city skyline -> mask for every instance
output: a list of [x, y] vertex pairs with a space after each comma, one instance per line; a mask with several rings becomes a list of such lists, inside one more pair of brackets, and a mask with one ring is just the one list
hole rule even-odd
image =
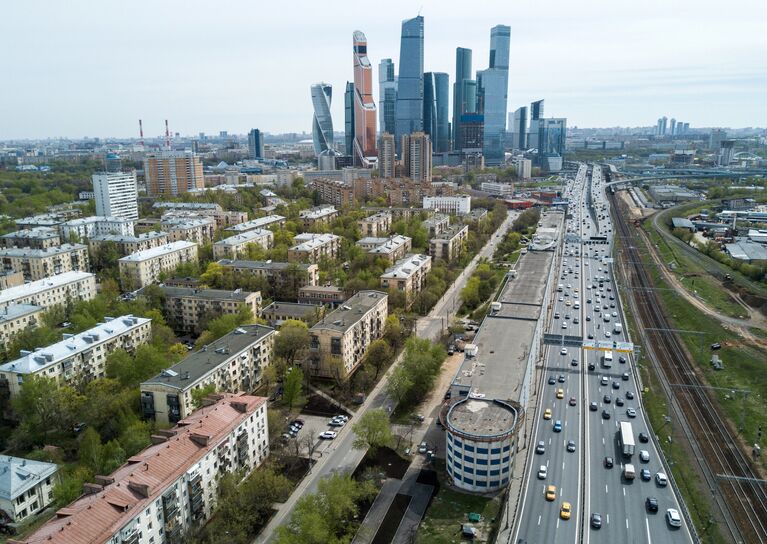
[[[348, 60], [348, 35], [359, 28], [375, 46], [370, 60], [375, 69], [383, 58], [399, 59], [401, 21], [417, 16], [416, 7], [399, 1], [374, 18], [348, 1], [334, 5], [333, 17], [309, 2], [286, 19], [268, 17], [270, 8], [238, 4], [238, 15], [225, 26], [212, 24], [202, 4], [193, 2], [180, 11], [175, 3], [151, 7], [154, 17], [142, 19], [137, 33], [132, 15], [151, 4], [138, 2], [127, 7], [102, 5], [61, 5], [35, 2], [7, 6], [0, 32], [8, 48], [25, 53], [8, 58], [9, 84], [0, 89], [0, 139], [59, 137], [138, 137], [137, 118], [144, 119], [147, 138], [162, 134], [166, 117], [173, 132], [184, 134], [230, 132], [244, 135], [254, 125], [269, 133], [311, 132], [312, 105], [305, 90], [316, 81], [326, 81], [340, 90], [352, 76]], [[448, 73], [453, 84], [456, 46], [473, 49], [476, 70], [487, 67], [489, 29], [500, 24], [512, 27], [507, 113], [545, 96], [549, 116], [566, 117], [571, 126], [651, 126], [662, 111], [697, 126], [741, 127], [767, 125], [767, 106], [761, 98], [767, 79], [760, 31], [767, 17], [756, 0], [737, 0], [724, 12], [713, 1], [680, 1], [672, 18], [662, 2], [652, 0], [637, 14], [628, 6], [600, 5], [596, 2], [509, 5], [491, 1], [483, 9], [456, 17], [457, 2], [427, 2], [419, 13], [425, 18], [424, 71]], [[343, 118], [343, 101], [335, 100], [331, 111], [337, 127]], [[324, 38], [320, 44], [310, 36], [321, 18]], [[607, 28], [621, 28], [621, 42], [611, 41]], [[288, 70], [289, 59], [303, 59], [302, 70]], [[379, 104], [378, 79], [374, 76], [373, 99]], [[700, 35], [706, 35], [705, 55], [700, 51]], [[13, 21], [35, 20], [29, 29]], [[279, 78], [280, 85], [269, 85], [268, 77]], [[44, 64], [29, 60], [45, 58]]]

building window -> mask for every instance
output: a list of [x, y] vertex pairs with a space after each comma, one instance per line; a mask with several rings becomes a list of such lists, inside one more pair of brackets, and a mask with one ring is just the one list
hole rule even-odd
[[491, 459], [490, 462], [491, 465], [498, 465], [500, 464], [500, 460], [498, 459]]
[[479, 476], [487, 476], [487, 470], [481, 469], [477, 469], [476, 471], [476, 475]]
[[495, 480], [493, 481], [491, 481], [489, 485], [491, 486], [489, 487], [497, 487], [499, 485], [499, 481]]
[[499, 454], [501, 453], [501, 449], [499, 448], [492, 448], [490, 452], [492, 454]]
[[460, 459], [462, 458], [462, 454], [458, 451], [455, 451], [454, 454], [456, 458]]
[[478, 447], [476, 451], [477, 454], [486, 454], [488, 453], [488, 449], [486, 448], [480, 448]]
[[464, 482], [469, 485], [473, 485], [474, 484], [474, 480], [469, 478], [464, 478]]
[[476, 463], [476, 464], [481, 465], [487, 465], [488, 463], [487, 459], [483, 458], [477, 458]]
[[474, 462], [474, 457], [472, 456], [466, 455], [465, 457], [464, 455], [464, 460], [467, 462]]
[[465, 444], [464, 446], [464, 450], [470, 452], [474, 452], [475, 450], [474, 446], [469, 444]]
[[477, 486], [482, 487], [487, 487], [487, 481], [485, 480], [477, 480]]
[[500, 470], [498, 469], [493, 469], [495, 470], [490, 470], [490, 476], [499, 476], [500, 474]]
[[468, 474], [474, 474], [474, 469], [471, 467], [466, 466], [465, 468], [464, 466], [464, 472]]

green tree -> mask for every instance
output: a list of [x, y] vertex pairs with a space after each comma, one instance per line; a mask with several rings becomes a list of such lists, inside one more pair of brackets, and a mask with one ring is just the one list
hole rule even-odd
[[295, 402], [299, 399], [302, 390], [304, 377], [301, 369], [297, 367], [293, 367], [285, 375], [283, 386], [283, 400], [288, 405], [288, 409], [291, 410]]
[[287, 365], [291, 366], [301, 357], [309, 346], [310, 338], [308, 327], [304, 322], [296, 320], [287, 320], [280, 328], [279, 332], [275, 340], [274, 349], [275, 355], [285, 360]]
[[353, 431], [357, 435], [354, 442], [353, 447], [357, 449], [370, 449], [372, 454], [377, 448], [389, 446], [392, 442], [392, 431], [390, 421], [386, 412], [382, 409], [374, 409], [366, 412], [353, 426]]
[[124, 450], [127, 458], [134, 455], [151, 444], [150, 436], [151, 432], [150, 426], [147, 422], [136, 419], [124, 427], [119, 437], [119, 441]]
[[381, 370], [390, 360], [392, 355], [392, 351], [386, 341], [381, 339], [377, 339], [372, 342], [368, 348], [365, 357], [365, 363], [372, 365], [375, 369], [375, 375], [374, 379], [377, 380]]
[[395, 315], [390, 315], [386, 317], [384, 332], [384, 338], [395, 351], [401, 346], [402, 338], [402, 327], [399, 318]]
[[216, 391], [216, 387], [215, 383], [211, 383], [201, 388], [197, 388], [192, 391], [192, 398], [194, 407], [197, 408], [201, 407], [203, 402], [204, 398]]
[[90, 426], [83, 433], [79, 446], [79, 459], [80, 463], [89, 469], [92, 473], [100, 473], [100, 469], [102, 464], [102, 450], [101, 439], [98, 432]]

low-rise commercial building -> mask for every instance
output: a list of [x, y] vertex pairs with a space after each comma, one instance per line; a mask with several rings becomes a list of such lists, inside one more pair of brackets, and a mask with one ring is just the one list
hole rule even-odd
[[234, 225], [226, 229], [227, 232], [240, 233], [246, 232], [251, 230], [272, 228], [283, 228], [286, 224], [286, 218], [279, 215], [270, 215]]
[[319, 268], [317, 264], [262, 261], [234, 260], [223, 259], [217, 262], [222, 266], [228, 268], [237, 273], [252, 275], [262, 277], [266, 279], [275, 286], [282, 286], [291, 283], [301, 282], [305, 286], [317, 286], [319, 279]]
[[48, 227], [36, 227], [31, 229], [24, 229], [6, 234], [0, 237], [3, 246], [7, 248], [20, 248], [45, 249], [61, 245], [61, 239], [57, 229]]
[[329, 225], [331, 221], [339, 216], [339, 211], [332, 205], [328, 205], [324, 206], [319, 206], [306, 210], [299, 211], [299, 217], [303, 224], [304, 228], [309, 228], [316, 225]]
[[54, 502], [53, 489], [58, 482], [58, 466], [54, 463], [8, 456], [0, 456], [0, 474], [4, 475], [0, 480], [0, 509], [15, 523], [21, 523], [26, 519], [39, 513]]
[[325, 258], [333, 260], [336, 259], [340, 251], [341, 241], [341, 237], [333, 234], [319, 234], [305, 233], [294, 236], [294, 242], [298, 243], [288, 249], [288, 262], [319, 263], [321, 259]]
[[151, 231], [133, 236], [109, 235], [100, 235], [94, 236], [88, 239], [88, 245], [91, 252], [94, 253], [99, 251], [104, 247], [111, 244], [115, 245], [119, 253], [124, 256], [129, 254], [162, 246], [168, 244], [168, 234], [161, 231]]
[[197, 244], [202, 245], [212, 240], [216, 229], [216, 224], [214, 219], [210, 218], [193, 218], [176, 217], [164, 219], [161, 223], [162, 230], [168, 233], [168, 238], [171, 242], [180, 241], [185, 241]]
[[278, 301], [270, 304], [263, 309], [262, 316], [270, 326], [279, 328], [286, 320], [295, 320], [302, 321], [310, 326], [314, 325], [324, 314], [324, 307], [321, 305]]
[[134, 235], [134, 229], [135, 221], [123, 218], [104, 216], [93, 216], [84, 218], [72, 220], [62, 223], [58, 226], [61, 237], [65, 242], [73, 239], [84, 240], [96, 235], [115, 234], [126, 236], [130, 236]]
[[161, 273], [172, 272], [182, 263], [198, 263], [198, 245], [191, 242], [177, 241], [163, 246], [136, 252], [118, 260], [121, 284], [123, 289], [130, 290], [141, 288], [153, 283], [159, 282]]
[[12, 398], [19, 394], [25, 379], [32, 375], [38, 375], [57, 379], [65, 383], [74, 384], [104, 377], [107, 356], [117, 349], [123, 349], [131, 353], [139, 346], [148, 342], [151, 337], [151, 319], [135, 317], [130, 314], [116, 318], [105, 318], [105, 322], [79, 334], [65, 334], [63, 340], [33, 352], [21, 351], [21, 357], [0, 366], [0, 388], [6, 388]]
[[7, 348], [10, 343], [17, 334], [27, 329], [33, 329], [39, 326], [44, 308], [35, 305], [25, 304], [17, 304], [4, 307], [0, 311], [0, 346]]
[[393, 266], [389, 268], [380, 276], [381, 285], [382, 289], [400, 292], [404, 294], [408, 306], [413, 302], [416, 296], [424, 288], [426, 281], [426, 277], [431, 268], [432, 261], [431, 256], [415, 254], [409, 254], [404, 258], [396, 262]]
[[210, 320], [225, 314], [237, 314], [243, 306], [249, 309], [254, 317], [258, 317], [261, 312], [262, 297], [260, 292], [251, 292], [238, 289], [233, 291], [214, 289], [201, 289], [186, 287], [173, 287], [165, 285], [159, 285], [164, 295], [163, 306], [163, 313], [168, 323], [175, 331], [184, 332], [201, 332]]
[[230, 393], [253, 390], [260, 381], [263, 369], [271, 362], [275, 333], [274, 329], [260, 325], [244, 325], [197, 351], [192, 353], [176, 364], [140, 385], [143, 417], [165, 424], [173, 424], [188, 417], [196, 408], [192, 392], [213, 385], [216, 391]]
[[462, 225], [458, 224], [451, 227], [446, 231], [430, 239], [429, 246], [429, 254], [435, 259], [441, 259], [450, 262], [459, 256], [463, 252], [468, 236], [469, 230], [468, 225]]
[[29, 304], [42, 307], [46, 309], [59, 305], [63, 306], [79, 300], [90, 301], [96, 296], [96, 282], [94, 274], [78, 271], [71, 271], [28, 283], [9, 287], [0, 291], [0, 309], [4, 309], [11, 305], [20, 304]]
[[109, 475], [96, 477], [96, 483], [85, 485], [85, 494], [58, 511], [57, 515], [18, 542], [22, 544], [60, 544], [91, 543], [120, 544], [170, 544], [183, 542], [187, 533], [194, 528], [202, 526], [214, 511], [218, 495], [218, 486], [224, 474], [241, 470], [244, 476], [262, 464], [269, 454], [269, 447], [266, 398], [242, 395], [223, 394], [207, 397], [203, 406], [172, 428], [158, 431], [152, 438], [153, 444], [130, 458], [125, 464]]
[[63, 244], [63, 245], [41, 249], [17, 248], [8, 248], [0, 250], [0, 262], [3, 270], [21, 271], [26, 281], [34, 281], [50, 277], [54, 275], [72, 271], [89, 271], [89, 258], [87, 246], [80, 244]]
[[265, 250], [272, 248], [274, 237], [272, 230], [262, 229], [254, 229], [221, 240], [213, 244], [213, 257], [216, 259], [235, 259], [243, 253], [247, 252], [247, 247], [252, 244], [259, 246]]
[[397, 235], [384, 239], [381, 243], [376, 245], [367, 251], [375, 257], [381, 257], [392, 263], [399, 259], [403, 258], [412, 248], [412, 238], [401, 235]]
[[[388, 294], [378, 291], [359, 291], [336, 309], [323, 317], [320, 321], [310, 328], [310, 352], [307, 360], [308, 372], [314, 376], [344, 379], [349, 377], [360, 365], [370, 344], [383, 335], [386, 318], [388, 317]], [[341, 359], [342, 365], [333, 364], [333, 359]], [[336, 376], [337, 371], [342, 375]]]
[[471, 197], [468, 195], [459, 195], [457, 196], [427, 196], [423, 198], [423, 208], [428, 209], [433, 209], [443, 213], [452, 214], [465, 215], [471, 212]]
[[391, 229], [392, 221], [392, 214], [387, 211], [382, 211], [360, 220], [357, 223], [360, 231], [363, 237], [383, 237], [387, 236]]
[[491, 195], [503, 197], [509, 197], [513, 195], [514, 188], [513, 184], [509, 183], [487, 182], [482, 182], [480, 187], [482, 191], [487, 193]]
[[336, 306], [343, 302], [347, 298], [343, 289], [335, 286], [321, 286], [317, 285], [311, 286], [306, 285], [298, 290], [298, 302], [304, 303], [329, 305]]

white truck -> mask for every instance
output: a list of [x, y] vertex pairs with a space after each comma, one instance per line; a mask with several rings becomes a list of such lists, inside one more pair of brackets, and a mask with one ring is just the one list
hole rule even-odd
[[627, 480], [631, 480], [635, 479], [635, 470], [634, 465], [629, 463], [624, 465], [624, 478]]
[[613, 333], [616, 334], [620, 334], [622, 331], [622, 324], [618, 322], [616, 322], [615, 324], [614, 322]]
[[624, 421], [620, 421], [619, 442], [623, 456], [629, 458], [635, 453], [635, 444], [632, 426], [631, 422]]

